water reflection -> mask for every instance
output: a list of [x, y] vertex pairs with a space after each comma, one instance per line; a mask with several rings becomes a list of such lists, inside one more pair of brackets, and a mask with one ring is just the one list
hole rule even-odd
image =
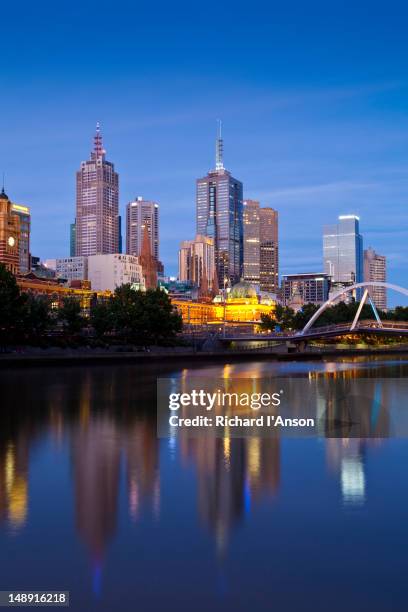
[[[121, 488], [129, 522], [137, 524], [145, 512], [159, 522], [162, 518], [162, 485], [164, 465], [169, 460], [168, 441], [159, 441], [156, 435], [155, 403], [156, 371], [128, 366], [119, 367], [65, 368], [12, 371], [0, 375], [2, 410], [0, 417], [0, 522], [13, 534], [22, 534], [30, 519], [31, 498], [37, 495], [29, 474], [44, 469], [38, 461], [38, 452], [44, 453], [49, 470], [56, 453], [69, 457], [69, 476], [72, 489], [71, 512], [78, 535], [92, 568], [94, 593], [99, 594], [102, 569], [110, 553], [109, 547], [124, 527], [120, 512]], [[174, 460], [179, 471], [194, 469], [195, 488], [190, 487], [182, 494], [190, 498], [195, 497], [198, 516], [204, 533], [210, 533], [220, 559], [227, 557], [233, 536], [257, 508], [266, 504], [271, 507], [285, 499], [284, 484], [289, 472], [282, 469], [283, 460], [291, 455], [279, 438], [236, 438], [226, 429], [223, 438], [208, 437], [192, 438], [175, 432], [172, 444]], [[363, 508], [370, 494], [366, 471], [367, 458], [371, 447], [381, 444], [380, 440], [343, 438], [322, 440], [325, 451], [320, 463], [336, 484], [340, 502], [348, 508]], [[339, 372], [330, 367], [300, 364], [299, 369], [289, 373], [304, 376], [313, 384], [320, 384], [334, 376], [350, 381], [360, 376], [359, 371], [348, 366]], [[209, 375], [236, 377], [231, 383], [237, 385], [240, 378], [248, 377], [248, 365], [232, 365], [201, 370]], [[387, 429], [386, 415], [377, 411], [376, 403], [364, 415], [367, 434], [377, 427]], [[271, 374], [281, 376], [288, 364], [278, 364], [272, 373], [270, 364], [261, 363], [250, 368], [256, 390], [256, 378]], [[335, 410], [338, 405], [331, 396], [322, 393], [316, 410]], [[380, 404], [389, 398], [390, 389], [386, 385], [378, 388], [377, 400]], [[188, 378], [192, 370], [184, 369], [178, 375]], [[395, 376], [395, 368], [408, 368], [399, 363], [390, 365]], [[53, 503], [51, 498], [41, 500], [44, 505]], [[55, 448], [52, 452], [47, 448], [50, 440]], [[373, 369], [368, 371], [376, 385]], [[26, 389], [35, 389], [35, 396]]]

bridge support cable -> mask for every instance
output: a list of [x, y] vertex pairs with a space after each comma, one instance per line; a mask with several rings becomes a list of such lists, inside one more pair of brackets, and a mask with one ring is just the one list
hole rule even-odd
[[377, 310], [375, 304], [370, 295], [369, 296], [369, 301], [373, 311], [376, 319], [379, 326], [380, 327], [382, 328], [383, 326], [382, 322], [380, 318]]
[[353, 331], [355, 328], [359, 319], [362, 309], [367, 299], [368, 295], [368, 289], [366, 288], [364, 292], [363, 296], [361, 300], [355, 316], [349, 331]]

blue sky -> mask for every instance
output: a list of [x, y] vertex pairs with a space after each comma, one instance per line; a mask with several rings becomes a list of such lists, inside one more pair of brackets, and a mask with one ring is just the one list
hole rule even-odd
[[2, 8], [1, 61], [0, 168], [6, 172], [6, 190], [12, 200], [32, 206], [32, 253], [47, 258], [69, 254], [69, 224], [75, 215], [75, 173], [81, 160], [88, 158], [96, 120], [101, 122], [107, 156], [120, 174], [120, 202], [122, 214], [127, 201], [137, 195], [160, 202], [161, 256], [168, 273], [176, 273], [178, 243], [195, 235], [195, 180], [214, 166], [214, 141], [217, 117], [223, 120], [225, 166], [244, 183], [244, 195], [276, 208], [280, 214], [280, 272], [314, 271], [322, 269], [322, 224], [334, 222], [339, 214], [359, 213], [364, 242], [389, 258], [389, 280], [408, 287], [408, 93], [406, 24], [408, 11], [403, 2], [343, 2], [334, 7], [325, 2], [262, 2], [184, 3], [122, 2], [47, 3], [23, 3]]

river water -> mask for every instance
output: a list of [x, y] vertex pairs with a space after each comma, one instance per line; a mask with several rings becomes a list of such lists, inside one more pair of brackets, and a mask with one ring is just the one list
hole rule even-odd
[[0, 370], [0, 590], [70, 590], [71, 610], [147, 611], [170, 610], [276, 611], [287, 610], [376, 611], [405, 610], [408, 599], [408, 440], [395, 438], [349, 439], [345, 438], [279, 439], [257, 438], [187, 438], [179, 434], [166, 439], [157, 439], [155, 395], [157, 374], [168, 376], [243, 377], [285, 376], [402, 377], [408, 375], [408, 359], [354, 359], [323, 362], [258, 362], [220, 365], [145, 367], [129, 365], [14, 369]]

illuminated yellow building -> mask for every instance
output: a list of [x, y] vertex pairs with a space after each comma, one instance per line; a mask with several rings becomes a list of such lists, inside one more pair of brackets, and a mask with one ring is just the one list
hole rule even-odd
[[232, 288], [232, 292], [228, 294], [225, 302], [223, 296], [218, 296], [211, 302], [200, 302], [191, 300], [173, 299], [172, 303], [182, 315], [183, 323], [195, 325], [212, 324], [220, 323], [225, 321], [230, 324], [241, 323], [250, 323], [260, 321], [262, 314], [274, 315], [276, 307], [276, 302], [271, 299], [259, 299], [255, 289], [248, 283], [239, 283]]
[[93, 301], [97, 299], [107, 299], [113, 295], [110, 291], [98, 292], [94, 291], [89, 288], [89, 283], [84, 283], [85, 287], [79, 288], [68, 287], [59, 283], [56, 279], [51, 279], [39, 278], [32, 272], [25, 275], [18, 275], [16, 279], [21, 291], [28, 292], [38, 295], [46, 295], [50, 297], [52, 301], [52, 306], [56, 308], [60, 305], [64, 297], [75, 297], [79, 299], [82, 308], [85, 312], [89, 310]]

